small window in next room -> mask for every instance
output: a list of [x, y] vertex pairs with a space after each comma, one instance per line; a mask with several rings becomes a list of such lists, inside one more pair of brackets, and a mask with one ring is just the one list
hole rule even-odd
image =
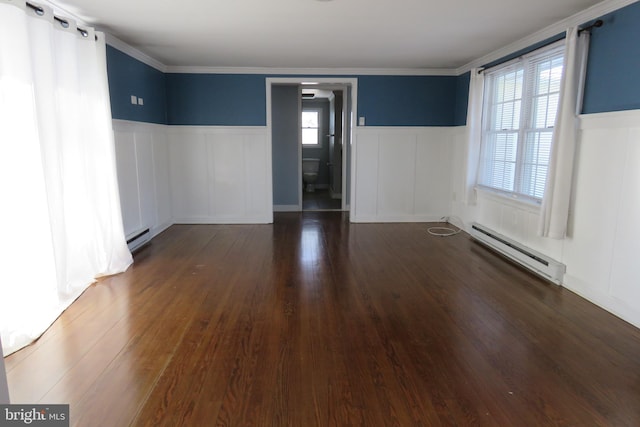
[[302, 111], [302, 144], [305, 146], [314, 146], [321, 147], [321, 141], [319, 134], [320, 112], [317, 110], [306, 109]]

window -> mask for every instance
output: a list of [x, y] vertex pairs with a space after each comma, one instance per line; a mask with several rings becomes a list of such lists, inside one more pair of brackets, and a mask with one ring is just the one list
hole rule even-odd
[[306, 146], [321, 146], [319, 135], [319, 117], [320, 115], [318, 110], [303, 110], [302, 115], [302, 144]]
[[485, 80], [485, 101], [483, 120], [482, 150], [479, 179], [480, 185], [518, 197], [538, 202], [543, 199], [554, 127], [559, 101], [559, 96], [563, 65], [564, 44], [560, 43], [525, 56], [517, 61], [486, 73]]

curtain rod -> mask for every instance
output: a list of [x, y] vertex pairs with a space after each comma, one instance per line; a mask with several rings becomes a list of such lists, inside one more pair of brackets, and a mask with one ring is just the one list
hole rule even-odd
[[[604, 22], [600, 19], [587, 26], [578, 30], [578, 35], [585, 31], [590, 32], [594, 28], [598, 28], [603, 26]], [[504, 61], [493, 65], [489, 67], [480, 67], [477, 72], [479, 74], [489, 69], [493, 68], [502, 64], [508, 61]], [[567, 38], [565, 36], [559, 39], [551, 41], [548, 43], [538, 47], [534, 50], [540, 49], [555, 43], [563, 38]], [[515, 59], [515, 57], [511, 59]]]
[[603, 26], [604, 22], [602, 21], [604, 20], [598, 19], [590, 25], [578, 30], [578, 34], [582, 33], [584, 31], [590, 31], [594, 28], [598, 28]]
[[[42, 16], [44, 15], [45, 11], [43, 7], [25, 1], [27, 7], [31, 8], [37, 15]], [[54, 20], [60, 23], [63, 28], [68, 28], [70, 22], [60, 17], [54, 15]], [[79, 27], [77, 27], [77, 31], [81, 34], [82, 37], [87, 37], [89, 33], [87, 30]], [[96, 42], [98, 39], [97, 35], [95, 35]]]

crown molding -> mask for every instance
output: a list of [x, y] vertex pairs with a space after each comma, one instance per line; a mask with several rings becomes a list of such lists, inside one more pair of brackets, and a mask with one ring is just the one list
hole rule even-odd
[[[394, 75], [417, 76], [456, 76], [466, 73], [472, 69], [501, 58], [563, 32], [570, 27], [580, 25], [637, 2], [638, 0], [604, 0], [604, 1], [499, 49], [472, 61], [456, 69], [443, 68], [401, 69], [391, 68], [280, 68], [258, 67], [216, 67], [194, 66], [168, 66], [105, 31], [106, 40], [107, 44], [164, 73], [219, 74], [315, 75]], [[51, 0], [40, 0], [54, 9], [55, 13], [70, 17], [78, 23], [91, 26], [75, 14], [61, 7]]]
[[580, 25], [637, 2], [639, 0], [606, 0], [534, 33], [528, 36], [470, 62], [455, 70], [457, 75], [463, 74], [475, 68], [499, 59], [539, 42], [547, 39], [565, 31], [571, 27]]
[[416, 76], [456, 76], [456, 69], [452, 69], [396, 68], [282, 68], [260, 67], [214, 67], [192, 66], [168, 66], [166, 72], [171, 73], [200, 74], [254, 74], [277, 75], [299, 75], [306, 76], [311, 75], [315, 76], [326, 75], [393, 75]]
[[276, 75], [311, 75], [316, 76], [333, 75], [390, 75], [413, 76], [456, 76], [458, 72], [454, 69], [438, 68], [325, 68], [284, 68], [262, 67], [217, 67], [195, 66], [168, 66], [112, 35], [105, 32], [107, 44], [160, 71], [167, 73], [202, 74], [253, 74]]
[[[106, 43], [115, 48], [144, 63], [162, 72], [166, 72], [166, 65], [152, 57], [133, 47], [112, 35], [107, 31], [103, 31], [105, 35]], [[77, 24], [94, 28], [98, 31], [102, 31], [101, 29], [87, 22], [76, 14], [61, 6], [52, 0], [36, 0], [36, 2], [41, 2], [51, 7], [56, 15], [68, 17], [76, 21]]]
[[167, 66], [154, 58], [135, 48], [131, 46], [114, 36], [110, 34], [105, 32], [106, 39], [106, 43], [120, 51], [164, 73], [168, 72], [167, 71]]

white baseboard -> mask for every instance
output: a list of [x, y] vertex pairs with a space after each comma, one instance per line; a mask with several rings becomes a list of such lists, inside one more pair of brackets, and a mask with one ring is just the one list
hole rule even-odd
[[640, 329], [640, 313], [633, 305], [626, 301], [622, 301], [598, 289], [591, 284], [571, 275], [566, 274], [563, 283], [563, 287], [578, 295], [596, 305]]
[[352, 217], [351, 222], [360, 223], [393, 223], [416, 222], [440, 222], [442, 217], [446, 215], [360, 215]]
[[184, 217], [175, 219], [175, 224], [267, 224], [272, 222], [272, 218], [260, 217], [254, 217], [250, 216], [244, 217], [226, 217], [209, 216], [205, 217]]
[[298, 205], [273, 205], [273, 211], [276, 212], [294, 212], [301, 211], [301, 207]]
[[167, 222], [163, 224], [157, 226], [150, 229], [150, 239], [152, 239], [167, 229], [171, 226], [176, 222], [171, 221], [173, 222]]

